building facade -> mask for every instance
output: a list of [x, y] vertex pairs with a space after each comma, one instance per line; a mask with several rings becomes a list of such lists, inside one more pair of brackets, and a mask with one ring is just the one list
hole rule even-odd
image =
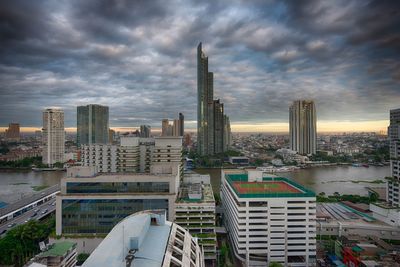
[[390, 143], [390, 155], [391, 177], [387, 181], [387, 201], [393, 206], [400, 206], [400, 198], [399, 194], [400, 186], [400, 109], [390, 110], [390, 124], [388, 128], [388, 135]]
[[226, 115], [224, 115], [224, 137], [223, 139], [224, 151], [228, 151], [230, 148], [232, 141], [232, 136], [231, 131], [230, 120], [228, 116]]
[[42, 139], [43, 143], [42, 160], [44, 164], [51, 166], [56, 163], [64, 163], [65, 143], [64, 118], [64, 112], [60, 109], [49, 108], [43, 111], [43, 120]]
[[236, 257], [248, 266], [266, 266], [272, 262], [278, 262], [288, 266], [314, 266], [316, 258], [316, 198], [314, 193], [286, 178], [271, 176], [265, 176], [262, 171], [248, 170], [222, 170], [221, 199], [224, 210], [224, 220], [232, 245], [232, 251]]
[[155, 211], [149, 210], [136, 213], [126, 218], [116, 225], [106, 237], [92, 253], [82, 266], [85, 267], [95, 267], [99, 266], [116, 267], [136, 266], [147, 267], [204, 267], [204, 261], [201, 249], [196, 239], [191, 236], [188, 231], [176, 224], [167, 221], [162, 211]]
[[140, 128], [140, 137], [145, 138], [149, 138], [151, 135], [151, 126], [147, 125], [141, 125]]
[[91, 166], [95, 167], [97, 172], [104, 173], [127, 172], [138, 173], [149, 172], [152, 164], [158, 162], [173, 163], [177, 163], [181, 162], [182, 150], [182, 137], [162, 137], [150, 138], [128, 137], [120, 137], [120, 145], [85, 145], [81, 146], [81, 160], [83, 166]]
[[293, 102], [289, 109], [289, 129], [290, 149], [296, 151], [300, 154], [305, 155], [310, 155], [316, 153], [317, 140], [316, 125], [316, 111], [314, 102], [310, 100], [299, 100]]
[[107, 234], [119, 221], [133, 213], [149, 209], [161, 209], [165, 210], [169, 220], [173, 221], [175, 214], [175, 206], [174, 204], [179, 186], [179, 182], [180, 170], [178, 165], [153, 164], [152, 169], [149, 173], [136, 174], [132, 173], [103, 174], [99, 174], [95, 172], [93, 167], [74, 167], [67, 170], [67, 177], [61, 180], [61, 190], [56, 199], [56, 231], [57, 235], [92, 234]]
[[105, 144], [109, 143], [109, 108], [106, 106], [92, 104], [85, 106], [77, 106], [77, 143], [78, 147], [85, 144], [91, 145], [92, 144]]
[[162, 129], [161, 136], [166, 136], [183, 137], [184, 127], [184, 117], [182, 113], [179, 113], [179, 118], [177, 119], [173, 119], [171, 125], [170, 122], [168, 119], [163, 119], [162, 122]]
[[19, 123], [10, 123], [8, 127], [8, 129], [6, 129], [5, 134], [6, 139], [12, 141], [19, 141], [20, 139], [20, 127]]
[[176, 214], [175, 218], [175, 222], [190, 232], [191, 235], [198, 238], [199, 245], [202, 246], [204, 253], [204, 258], [207, 260], [216, 260], [216, 245], [217, 243], [215, 229], [215, 202], [209, 175], [191, 174], [185, 174], [179, 189], [179, 193], [175, 205], [176, 205], [175, 210]]
[[217, 154], [223, 153], [225, 151], [224, 142], [224, 129], [225, 131], [224, 124], [224, 107], [223, 103], [221, 103], [219, 99], [218, 100], [214, 100], [214, 108], [213, 106], [214, 114], [213, 118], [214, 122], [213, 124], [214, 126], [214, 153]]
[[390, 124], [388, 127], [388, 136], [390, 144], [390, 158], [391, 176], [386, 178], [386, 189], [387, 203], [376, 203], [370, 204], [370, 209], [373, 213], [374, 217], [390, 225], [398, 227], [400, 226], [400, 170], [400, 109], [394, 109], [390, 111]]
[[162, 122], [162, 129], [161, 136], [168, 136], [169, 134], [169, 120], [167, 119], [163, 119]]

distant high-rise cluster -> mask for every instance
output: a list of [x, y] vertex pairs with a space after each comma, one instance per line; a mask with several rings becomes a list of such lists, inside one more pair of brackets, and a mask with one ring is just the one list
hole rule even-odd
[[56, 163], [64, 163], [65, 142], [64, 119], [64, 113], [62, 109], [48, 108], [43, 113], [43, 127], [42, 131], [43, 145], [43, 152], [42, 160], [44, 164], [51, 166]]
[[6, 139], [15, 141], [19, 141], [20, 139], [20, 127], [19, 123], [10, 123], [8, 129], [6, 129], [5, 134]]
[[147, 138], [149, 138], [151, 135], [151, 126], [147, 125], [141, 125], [140, 128], [140, 137]]
[[289, 129], [290, 149], [296, 151], [300, 154], [305, 155], [310, 155], [316, 153], [316, 111], [314, 102], [310, 100], [299, 100], [293, 102], [289, 109]]
[[202, 52], [202, 44], [200, 43], [197, 48], [197, 86], [198, 90], [197, 133], [197, 150], [200, 155], [211, 155], [224, 152], [229, 149], [230, 141], [230, 127], [229, 118], [224, 113], [224, 106], [222, 102], [213, 99], [213, 73], [208, 71], [208, 57]]
[[95, 105], [90, 104], [85, 106], [77, 106], [77, 143], [79, 147], [82, 144], [105, 144], [109, 142], [109, 109], [107, 106]]
[[162, 131], [161, 136], [175, 136], [175, 137], [184, 135], [184, 115], [181, 113], [179, 113], [179, 117], [178, 119], [174, 119], [172, 124], [169, 123], [171, 122], [167, 119], [163, 119], [162, 122]]
[[394, 206], [400, 206], [400, 201], [399, 192], [400, 188], [399, 184], [400, 180], [400, 161], [399, 157], [400, 153], [400, 109], [390, 110], [390, 124], [388, 128], [388, 135], [390, 142], [390, 150], [391, 172], [391, 179], [388, 180], [387, 187], [388, 185], [387, 192], [387, 198], [388, 202]]

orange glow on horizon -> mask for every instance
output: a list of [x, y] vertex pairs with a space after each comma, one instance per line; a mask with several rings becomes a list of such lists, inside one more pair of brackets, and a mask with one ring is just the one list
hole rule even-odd
[[[375, 121], [317, 121], [317, 132], [320, 133], [357, 132], [387, 132], [387, 128], [389, 124], [389, 120], [379, 120]], [[231, 123], [232, 132], [265, 132], [288, 133], [289, 129], [289, 124], [286, 122], [277, 122], [275, 123], [266, 123], [250, 124], [238, 123], [239, 124]], [[140, 127], [110, 127], [117, 132], [136, 131]], [[39, 127], [20, 127], [21, 132], [34, 132], [42, 129]], [[66, 127], [65, 132], [72, 133], [76, 132], [76, 127]], [[152, 131], [156, 132], [160, 132], [161, 128], [152, 128]], [[185, 129], [189, 132], [196, 132], [195, 128]], [[4, 132], [8, 127], [0, 127], [0, 132]]]

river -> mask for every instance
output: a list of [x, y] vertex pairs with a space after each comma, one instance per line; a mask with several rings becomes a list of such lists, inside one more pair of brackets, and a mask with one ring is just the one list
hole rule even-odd
[[[348, 166], [326, 166], [322, 167], [315, 167], [306, 169], [302, 169], [291, 172], [276, 174], [279, 176], [290, 178], [299, 183], [311, 189], [317, 193], [324, 192], [329, 195], [338, 192], [341, 194], [352, 194], [367, 195], [366, 187], [385, 187], [384, 183], [380, 184], [365, 182], [354, 182], [357, 181], [365, 181], [384, 180], [385, 177], [390, 175], [390, 167], [388, 166], [381, 167], [371, 166], [369, 168]], [[214, 192], [218, 192], [220, 187], [220, 169], [195, 169], [196, 172], [204, 174], [210, 174]]]
[[[318, 167], [298, 170], [293, 172], [278, 174], [281, 176], [291, 178], [295, 181], [303, 185], [312, 189], [317, 193], [324, 192], [327, 194], [332, 194], [336, 192], [343, 194], [354, 194], [367, 195], [365, 188], [366, 186], [375, 187], [384, 187], [386, 184], [378, 184], [361, 182], [357, 183], [351, 182], [361, 180], [365, 181], [382, 180], [386, 176], [390, 176], [390, 166], [378, 167], [372, 166], [368, 168], [363, 167], [343, 166], [333, 166], [331, 167]], [[35, 186], [50, 186], [59, 183], [61, 178], [67, 174], [61, 171], [47, 172], [19, 171], [0, 171], [0, 202], [11, 203], [36, 192], [33, 188]], [[210, 174], [214, 192], [218, 192], [220, 187], [220, 169], [195, 169], [196, 172]]]
[[67, 172], [59, 171], [52, 171], [36, 172], [28, 170], [26, 171], [2, 170], [0, 172], [0, 202], [12, 203], [22, 198], [30, 195], [37, 192], [34, 189], [35, 186], [51, 186], [59, 183], [61, 178], [65, 176]]

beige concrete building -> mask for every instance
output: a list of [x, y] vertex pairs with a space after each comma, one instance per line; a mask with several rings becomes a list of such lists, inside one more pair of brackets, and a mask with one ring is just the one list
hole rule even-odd
[[5, 134], [6, 139], [12, 141], [19, 141], [20, 139], [20, 127], [19, 123], [10, 123], [8, 129], [6, 129]]
[[51, 166], [56, 163], [64, 163], [65, 143], [64, 116], [64, 112], [60, 109], [50, 108], [43, 111], [43, 127], [42, 131], [43, 149], [43, 154], [42, 152], [43, 159], [43, 163]]
[[317, 137], [316, 122], [316, 110], [314, 102], [311, 100], [299, 100], [293, 102], [289, 109], [289, 133], [290, 149], [296, 151], [302, 155], [310, 155], [316, 153], [316, 141]]

